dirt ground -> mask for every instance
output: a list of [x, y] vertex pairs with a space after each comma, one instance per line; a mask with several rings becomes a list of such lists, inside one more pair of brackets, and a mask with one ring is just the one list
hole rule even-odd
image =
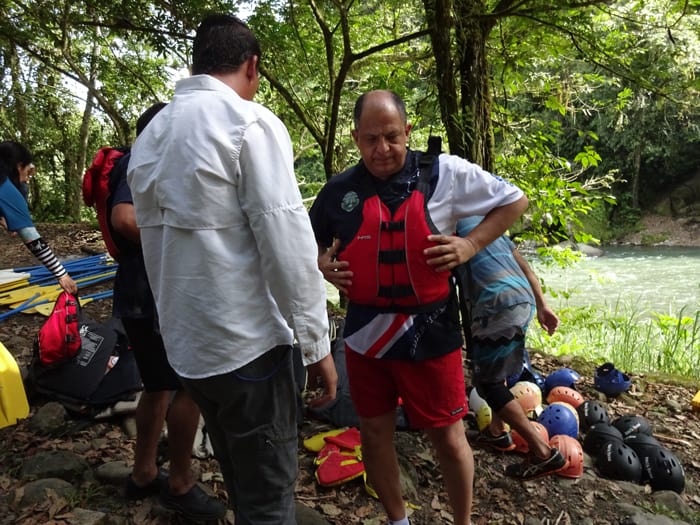
[[[629, 394], [615, 399], [607, 399], [593, 389], [593, 364], [576, 361], [563, 361], [532, 351], [533, 366], [545, 374], [564, 366], [572, 367], [583, 376], [576, 386], [585, 398], [600, 400], [605, 404], [612, 419], [623, 414], [641, 415], [650, 422], [655, 436], [677, 456], [685, 469], [686, 483], [682, 495], [664, 500], [647, 486], [625, 483], [600, 477], [589, 458], [583, 476], [577, 479], [553, 477], [523, 483], [504, 477], [504, 467], [523, 458], [518, 455], [475, 450], [474, 525], [509, 524], [539, 523], [547, 525], [582, 524], [623, 524], [630, 513], [625, 504], [640, 507], [653, 514], [670, 516], [683, 522], [700, 524], [700, 460], [697, 455], [700, 445], [700, 413], [691, 410], [690, 401], [700, 385], [696, 382], [678, 382], [667, 378], [636, 375], [628, 370], [635, 383]], [[22, 483], [16, 476], [22, 459], [41, 450], [70, 447], [78, 443], [100, 443], [87, 457], [93, 465], [116, 460], [133, 461], [133, 441], [124, 435], [120, 419], [84, 427], [75, 434], [52, 439], [31, 435], [25, 423], [0, 430], [0, 495], [0, 523], [69, 523], [56, 519], [47, 504], [22, 512], [14, 506], [13, 495]], [[378, 502], [368, 495], [360, 478], [332, 488], [320, 487], [314, 477], [313, 456], [300, 447], [300, 472], [297, 484], [298, 501], [320, 513], [332, 525], [383, 525], [385, 519]], [[440, 472], [429, 445], [419, 432], [398, 432], [396, 440], [402, 464], [414, 486], [407, 492], [414, 525], [450, 524], [449, 507]], [[150, 501], [127, 507], [112, 487], [85, 487], [82, 500], [73, 504], [119, 516], [129, 523], [168, 523]], [[103, 250], [98, 232], [83, 225], [38, 225], [38, 229], [60, 257], [83, 256]], [[20, 365], [27, 365], [31, 356], [32, 340], [45, 317], [19, 314], [0, 322], [0, 339], [15, 356]], [[37, 264], [31, 255], [18, 241], [1, 236], [0, 269]], [[215, 460], [193, 460], [201, 480], [213, 491], [225, 498]], [[85, 314], [98, 321], [110, 316], [111, 302], [107, 299], [85, 305]], [[305, 438], [331, 427], [308, 418], [301, 428], [300, 437]], [[684, 237], [685, 229], [676, 235], [684, 246], [699, 246], [698, 235]], [[683, 517], [669, 509], [669, 501], [686, 509]]]

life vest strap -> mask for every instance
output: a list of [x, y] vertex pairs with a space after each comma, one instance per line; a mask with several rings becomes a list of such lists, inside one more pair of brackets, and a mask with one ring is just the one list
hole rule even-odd
[[399, 231], [403, 231], [405, 226], [405, 220], [399, 221], [383, 221], [381, 224], [381, 230], [384, 231], [394, 232]]
[[407, 297], [414, 296], [414, 291], [412, 286], [408, 285], [395, 285], [393, 286], [380, 286], [378, 292], [378, 297], [391, 298], [395, 299]]
[[378, 262], [381, 264], [402, 264], [406, 262], [406, 253], [404, 249], [398, 249], [394, 250], [385, 250], [379, 251], [378, 256]]

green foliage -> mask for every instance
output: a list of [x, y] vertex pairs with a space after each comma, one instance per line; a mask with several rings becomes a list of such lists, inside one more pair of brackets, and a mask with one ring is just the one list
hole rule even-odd
[[[358, 156], [350, 137], [352, 104], [360, 93], [373, 88], [391, 88], [405, 98], [414, 129], [410, 146], [423, 150], [430, 134], [445, 135], [445, 122], [441, 121], [438, 97], [459, 99], [459, 93], [444, 93], [427, 34], [426, 2], [281, 2], [274, 0], [231, 4], [220, 1], [177, 1], [161, 4], [130, 0], [117, 3], [26, 1], [10, 0], [0, 24], [2, 79], [0, 86], [0, 127], [4, 136], [19, 139], [37, 153], [41, 177], [32, 188], [33, 211], [41, 218], [80, 218], [84, 212], [75, 209], [80, 176], [99, 146], [126, 144], [133, 139], [133, 121], [150, 103], [170, 97], [174, 79], [187, 65], [192, 32], [206, 12], [242, 10], [262, 42], [264, 77], [258, 97], [286, 122], [293, 140], [304, 195], [315, 192], [315, 183], [355, 162]], [[508, 11], [489, 13], [490, 4], [463, 2], [455, 7], [469, 19], [460, 20], [466, 41], [453, 39], [454, 48], [478, 37], [476, 20], [494, 22], [493, 28], [483, 34], [491, 91], [475, 94], [478, 100], [460, 101], [450, 119], [465, 125], [478, 115], [494, 121], [498, 172], [524, 187], [532, 203], [521, 236], [549, 246], [565, 238], [592, 242], [581, 221], [600, 204], [623, 227], [634, 223], [632, 216], [668, 188], [692, 174], [700, 161], [697, 76], [699, 15], [676, 0], [634, 1], [626, 2], [595, 2], [586, 7], [521, 2]], [[612, 213], [611, 207], [629, 194], [630, 202]], [[474, 61], [465, 48], [451, 56]], [[468, 72], [471, 63], [453, 65], [455, 69]]]
[[688, 378], [694, 378], [700, 368], [700, 311], [688, 316], [681, 312], [676, 316], [654, 312], [650, 315], [636, 307], [619, 301], [604, 308], [588, 307], [564, 307], [558, 311], [561, 323], [557, 332], [550, 336], [534, 323], [528, 333], [528, 344], [554, 355], [576, 355], [598, 363], [613, 361], [619, 369], [631, 371], [637, 374], [648, 372], [662, 372]]

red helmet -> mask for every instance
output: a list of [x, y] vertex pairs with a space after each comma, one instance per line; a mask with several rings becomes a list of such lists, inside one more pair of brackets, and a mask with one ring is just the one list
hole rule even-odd
[[577, 478], [583, 476], [584, 456], [582, 446], [578, 440], [568, 435], [563, 434], [559, 434], [552, 437], [549, 442], [550, 446], [557, 448], [564, 457], [568, 460], [569, 464], [566, 468], [556, 473], [562, 477]]
[[[511, 429], [511, 437], [513, 442], [516, 446], [515, 450], [518, 452], [525, 453], [529, 452], [529, 445], [522, 435], [519, 434], [516, 429]], [[545, 426], [538, 422], [530, 419], [530, 423], [540, 435], [545, 442], [549, 442], [549, 437], [548, 432]]]
[[567, 403], [577, 409], [584, 401], [584, 397], [578, 391], [566, 386], [555, 386], [548, 394], [546, 400], [548, 404], [559, 401]]

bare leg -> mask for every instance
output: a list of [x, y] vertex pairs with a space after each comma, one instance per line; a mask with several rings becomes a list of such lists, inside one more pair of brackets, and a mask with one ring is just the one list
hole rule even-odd
[[[499, 420], [505, 421], [513, 428], [527, 441], [530, 452], [540, 459], [546, 459], [550, 458], [551, 448], [542, 438], [532, 425], [526, 415], [518, 401], [514, 399], [505, 405], [498, 413]], [[495, 427], [491, 427], [492, 432]], [[501, 434], [503, 430], [497, 434], [493, 435]]]
[[470, 520], [473, 492], [474, 464], [472, 450], [466, 438], [463, 422], [460, 420], [452, 424], [444, 427], [426, 429], [426, 433], [435, 448], [454, 515], [454, 525], [470, 525]]
[[157, 477], [158, 469], [156, 463], [157, 447], [161, 434], [170, 401], [171, 391], [149, 392], [143, 391], [140, 397], [135, 416], [137, 432], [134, 463], [132, 478], [135, 484], [139, 486], [145, 486]]
[[405, 503], [402, 497], [398, 461], [393, 441], [393, 437], [396, 423], [396, 416], [393, 411], [387, 414], [372, 418], [360, 418], [360, 426], [363, 460], [370, 484], [377, 494], [390, 520], [395, 521], [406, 517], [406, 510]]
[[185, 494], [195, 483], [191, 468], [191, 460], [192, 450], [200, 413], [199, 408], [187, 392], [179, 389], [175, 395], [167, 415], [168, 433], [168, 445], [170, 466], [169, 475], [169, 484], [171, 492], [175, 495]]

